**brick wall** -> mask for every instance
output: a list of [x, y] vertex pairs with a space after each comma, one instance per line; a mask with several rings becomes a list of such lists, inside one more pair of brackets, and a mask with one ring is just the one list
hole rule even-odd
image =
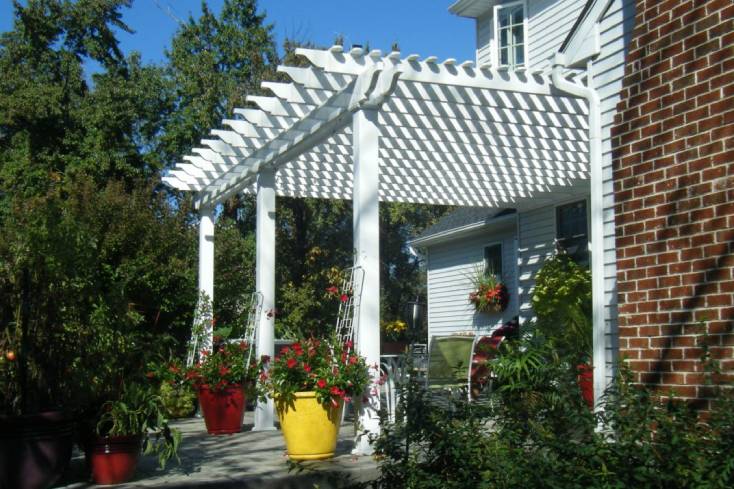
[[640, 383], [659, 385], [666, 391], [673, 388], [680, 397], [701, 399], [705, 408], [708, 387], [703, 385], [702, 342], [709, 342], [712, 357], [718, 358], [728, 380], [734, 368], [734, 0], [707, 1], [639, 0], [620, 101], [613, 131], [620, 351]]

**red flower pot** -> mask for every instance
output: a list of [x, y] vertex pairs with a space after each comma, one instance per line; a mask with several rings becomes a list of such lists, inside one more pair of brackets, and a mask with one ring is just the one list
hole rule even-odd
[[232, 434], [241, 432], [246, 400], [243, 386], [236, 385], [226, 387], [220, 390], [211, 390], [208, 385], [199, 386], [198, 393], [198, 398], [208, 433], [213, 435]]
[[579, 364], [577, 367], [577, 382], [581, 391], [583, 398], [591, 410], [594, 405], [593, 374], [593, 366], [589, 364]]
[[134, 476], [141, 448], [142, 437], [138, 435], [127, 436], [95, 437], [87, 447], [87, 456], [95, 483], [103, 485], [118, 484], [128, 481]]

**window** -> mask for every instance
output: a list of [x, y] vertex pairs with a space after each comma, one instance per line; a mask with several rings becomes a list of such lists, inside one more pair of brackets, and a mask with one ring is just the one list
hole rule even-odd
[[524, 2], [520, 2], [495, 7], [495, 37], [497, 48], [497, 65], [513, 68], [525, 67], [525, 9]]
[[583, 200], [557, 207], [556, 213], [557, 235], [557, 246], [574, 260], [577, 264], [588, 265], [589, 261], [586, 201]]
[[493, 274], [501, 279], [502, 275], [502, 248], [501, 244], [494, 244], [484, 248], [484, 260], [485, 274]]

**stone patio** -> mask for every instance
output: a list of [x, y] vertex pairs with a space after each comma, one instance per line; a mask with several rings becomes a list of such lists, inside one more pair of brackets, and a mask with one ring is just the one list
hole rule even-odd
[[[350, 455], [353, 446], [354, 428], [351, 421], [345, 422], [341, 428], [336, 457], [330, 460], [297, 464], [290, 463], [285, 454], [285, 445], [280, 431], [252, 432], [252, 412], [246, 412], [244, 430], [237, 435], [213, 436], [206, 434], [203, 419], [193, 418], [177, 421], [172, 424], [182, 432], [183, 438], [179, 453], [181, 464], [171, 461], [162, 471], [153, 456], [142, 456], [135, 477], [130, 483], [114, 486], [122, 488], [263, 488], [315, 488], [323, 489], [346, 487], [356, 482], [363, 482], [377, 477], [377, 465], [371, 457]], [[76, 489], [98, 487], [86, 479], [84, 473], [84, 455], [80, 452], [75, 452], [70, 468], [64, 479], [57, 488]]]

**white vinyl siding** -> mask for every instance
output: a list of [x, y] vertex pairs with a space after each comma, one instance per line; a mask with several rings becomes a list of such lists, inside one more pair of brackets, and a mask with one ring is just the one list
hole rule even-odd
[[613, 0], [600, 24], [601, 53], [593, 63], [593, 81], [601, 100], [603, 149], [602, 162], [603, 184], [605, 280], [605, 328], [607, 351], [607, 374], [611, 379], [618, 357], [617, 310], [616, 263], [614, 200], [612, 172], [612, 149], [610, 131], [612, 127], [623, 79], [626, 50], [634, 25], [635, 5], [633, 0]]
[[476, 61], [478, 67], [486, 64], [491, 64], [492, 60], [492, 44], [493, 28], [491, 11], [476, 19], [476, 40], [477, 44], [476, 55]]
[[586, 0], [539, 0], [528, 2], [529, 32], [528, 31], [529, 65], [532, 69], [547, 71], [551, 69], [552, 58], [558, 50], [574, 24], [585, 4]]
[[521, 321], [527, 321], [534, 316], [531, 305], [531, 301], [535, 280], [535, 276], [547, 258], [553, 255], [555, 248], [555, 236], [556, 232], [555, 217], [556, 210], [554, 206], [546, 206], [541, 208], [519, 213], [518, 252], [518, 282], [520, 303], [519, 314]]
[[[447, 335], [460, 332], [488, 332], [517, 315], [516, 246], [514, 235], [511, 231], [506, 230], [500, 233], [485, 232], [468, 237], [462, 237], [450, 242], [435, 245], [427, 247], [428, 325], [429, 337], [433, 335]], [[504, 313], [490, 314], [478, 314], [467, 298], [472, 290], [471, 278], [476, 267], [482, 267], [484, 263], [484, 247], [501, 242], [503, 253], [503, 274], [502, 279], [510, 293], [510, 302]]]
[[[550, 59], [558, 49], [568, 33], [585, 3], [585, 0], [528, 0], [526, 4], [527, 26], [525, 36], [527, 60], [527, 68], [534, 70], [550, 70]], [[496, 44], [494, 38], [494, 23], [491, 9], [486, 13], [476, 19], [476, 36], [477, 44], [476, 53], [478, 65], [492, 63], [493, 54]], [[512, 2], [498, 2], [499, 5]]]

